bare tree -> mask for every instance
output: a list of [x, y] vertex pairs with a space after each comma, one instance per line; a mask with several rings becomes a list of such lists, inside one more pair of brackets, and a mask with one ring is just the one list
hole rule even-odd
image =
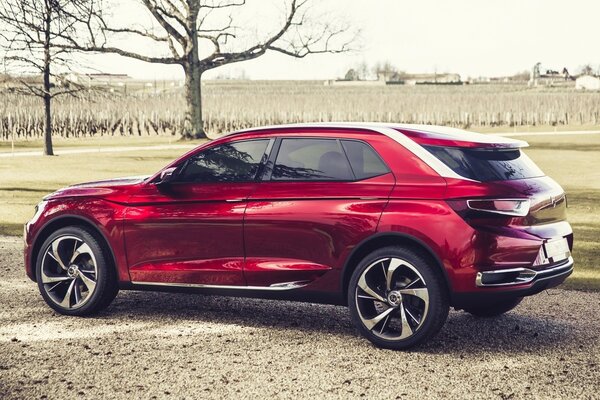
[[356, 81], [360, 80], [360, 78], [357, 71], [353, 68], [350, 68], [346, 73], [343, 79], [345, 80], [352, 81]]
[[579, 68], [580, 74], [581, 75], [594, 75], [594, 69], [591, 64], [587, 64]]
[[382, 79], [386, 82], [391, 81], [398, 73], [397, 69], [389, 60], [384, 62], [379, 62], [375, 64], [373, 68], [373, 72], [378, 79]]
[[[144, 29], [135, 25], [120, 27], [110, 23], [105, 15], [98, 15], [99, 27], [90, 19], [90, 31], [100, 30], [101, 34], [96, 36], [92, 42], [83, 44], [74, 39], [70, 44], [71, 48], [94, 52], [113, 53], [147, 62], [180, 65], [185, 73], [185, 93], [187, 106], [182, 134], [183, 138], [205, 138], [205, 134], [202, 113], [201, 80], [204, 72], [228, 64], [254, 59], [272, 51], [298, 58], [320, 53], [336, 53], [348, 51], [357, 33], [345, 26], [317, 17], [312, 13], [307, 0], [292, 0], [285, 6], [284, 17], [275, 30], [263, 35], [247, 33], [253, 29], [236, 25], [236, 15], [246, 7], [246, 0], [137, 0], [145, 7], [159, 29]], [[162, 55], [143, 54], [125, 48], [123, 44], [115, 45], [123, 35], [140, 37], [160, 45], [164, 49]], [[257, 30], [263, 21], [257, 20]]]
[[[37, 96], [43, 100], [45, 112], [44, 129], [44, 154], [53, 156], [51, 114], [51, 102], [54, 97], [61, 95], [74, 93], [78, 89], [73, 87], [56, 87], [52, 81], [59, 81], [59, 76], [53, 73], [53, 68], [60, 65], [65, 66], [71, 62], [70, 53], [74, 50], [58, 46], [64, 37], [75, 36], [78, 24], [83, 20], [90, 17], [92, 8], [87, 0], [3, 0], [0, 4], [0, 45], [5, 51], [5, 66], [16, 69], [20, 77], [20, 86], [14, 89], [26, 94]], [[37, 83], [35, 79], [26, 79], [22, 76], [28, 73], [42, 77], [42, 84]]]
[[356, 68], [356, 71], [358, 75], [358, 80], [367, 80], [369, 77], [369, 66], [364, 60], [358, 64]]

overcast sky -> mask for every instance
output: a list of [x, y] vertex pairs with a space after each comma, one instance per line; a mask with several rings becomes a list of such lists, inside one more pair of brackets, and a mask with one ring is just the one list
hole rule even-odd
[[[327, 79], [343, 75], [348, 68], [364, 61], [371, 64], [377, 61], [389, 61], [399, 69], [409, 72], [455, 72], [464, 77], [485, 75], [490, 76], [506, 75], [529, 69], [539, 60], [545, 68], [561, 69], [566, 66], [572, 71], [587, 63], [599, 65], [600, 57], [596, 43], [600, 33], [600, 1], [594, 0], [452, 0], [318, 0], [361, 30], [361, 51], [339, 55], [319, 55], [299, 60], [276, 54], [270, 54], [254, 60], [213, 70], [207, 79], [216, 74], [237, 75], [243, 70], [251, 79]], [[176, 79], [184, 77], [179, 66], [152, 65], [115, 56], [103, 56], [94, 61], [103, 72], [126, 73], [136, 78], [153, 79]], [[276, 12], [273, 1], [255, 0], [254, 4], [265, 9], [265, 14], [244, 20], [255, 25], [275, 29], [276, 23], [269, 23], [265, 15]], [[145, 45], [139, 45], [138, 51], [143, 52]]]

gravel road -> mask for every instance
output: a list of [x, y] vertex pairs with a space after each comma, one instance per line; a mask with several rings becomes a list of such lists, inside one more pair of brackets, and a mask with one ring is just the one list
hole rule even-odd
[[0, 238], [0, 399], [44, 398], [52, 399], [75, 398], [105, 399], [122, 398], [159, 399], [208, 398], [384, 398], [498, 398], [502, 399], [539, 398], [600, 398], [600, 293], [553, 290], [525, 300], [515, 311], [496, 319], [480, 320], [461, 312], [451, 312], [445, 328], [431, 343], [413, 352], [396, 352], [378, 349], [357, 335], [351, 325], [346, 308], [288, 302], [140, 292], [121, 292], [111, 307], [94, 318], [63, 317], [55, 313], [43, 303], [36, 286], [25, 277], [22, 265], [22, 244], [17, 238]]

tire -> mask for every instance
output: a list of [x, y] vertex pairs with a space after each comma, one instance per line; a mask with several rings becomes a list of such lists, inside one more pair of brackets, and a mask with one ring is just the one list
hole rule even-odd
[[482, 306], [465, 307], [464, 311], [478, 317], [486, 318], [499, 316], [513, 309], [520, 304], [524, 297], [515, 297], [517, 298], [512, 298], [493, 303], [493, 304]]
[[422, 344], [437, 334], [446, 321], [449, 310], [449, 296], [442, 276], [426, 257], [413, 249], [397, 246], [391, 246], [376, 250], [363, 259], [355, 269], [350, 280], [348, 290], [348, 304], [352, 321], [362, 335], [378, 347], [396, 350], [406, 349]]
[[118, 283], [115, 269], [112, 263], [109, 249], [95, 233], [82, 226], [68, 226], [60, 229], [52, 233], [43, 243], [38, 254], [36, 264], [36, 278], [41, 295], [49, 306], [57, 312], [65, 315], [82, 316], [91, 315], [107, 307], [118, 294]]

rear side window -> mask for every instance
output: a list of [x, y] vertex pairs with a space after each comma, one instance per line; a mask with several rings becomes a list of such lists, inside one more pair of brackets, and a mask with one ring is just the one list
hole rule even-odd
[[345, 152], [350, 162], [352, 170], [357, 180], [365, 179], [385, 174], [391, 171], [389, 169], [384, 163], [377, 153], [366, 143], [354, 140], [342, 140], [342, 144]]
[[460, 176], [482, 182], [501, 180], [512, 180], [530, 178], [544, 176], [544, 174], [520, 149], [474, 149], [447, 147], [430, 146], [424, 146], [426, 149]]
[[320, 181], [325, 180], [346, 181], [355, 180], [352, 171], [339, 141], [334, 139], [310, 139], [300, 138], [298, 139], [282, 139], [278, 154], [275, 162], [271, 179], [274, 180], [301, 180], [305, 181], [310, 180]]
[[269, 140], [254, 140], [250, 141], [236, 142], [216, 146], [205, 150], [189, 159], [178, 176], [177, 182], [194, 182], [198, 183], [221, 182], [246, 182], [254, 180], [258, 170], [261, 160], [265, 154]]

